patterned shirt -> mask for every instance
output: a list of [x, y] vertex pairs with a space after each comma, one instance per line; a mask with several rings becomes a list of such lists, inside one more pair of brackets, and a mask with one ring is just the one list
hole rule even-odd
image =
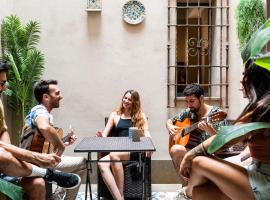
[[[193, 148], [204, 141], [210, 137], [210, 134], [206, 132], [199, 129], [195, 129], [195, 130], [191, 132], [188, 144], [185, 146], [189, 149], [191, 149]], [[195, 123], [199, 121], [196, 113], [191, 112], [189, 108], [185, 108], [180, 114], [173, 116], [175, 117], [170, 118], [174, 124], [178, 121], [182, 122], [187, 118], [189, 118], [192, 123]], [[226, 120], [222, 120], [222, 121], [212, 124], [213, 127], [217, 132], [220, 127], [225, 125], [227, 124]], [[221, 109], [219, 107], [215, 106], [213, 106], [208, 115], [210, 115], [219, 111], [221, 111]]]
[[48, 111], [44, 105], [40, 104], [32, 108], [30, 112], [29, 111], [26, 117], [26, 126], [29, 127], [31, 126], [34, 130], [37, 126], [35, 121], [37, 116], [42, 116], [48, 119], [49, 123], [52, 124], [53, 124], [53, 117]]

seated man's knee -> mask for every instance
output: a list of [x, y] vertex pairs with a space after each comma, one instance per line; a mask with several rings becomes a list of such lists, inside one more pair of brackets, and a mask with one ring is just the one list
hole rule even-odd
[[42, 178], [23, 178], [21, 182], [21, 183], [23, 187], [26, 191], [26, 193], [33, 193], [31, 192], [39, 193], [41, 195], [45, 195], [46, 190], [45, 183], [44, 179]]
[[207, 159], [209, 159], [208, 157], [202, 156], [199, 156], [195, 157], [192, 161], [192, 168], [200, 169], [198, 168], [204, 168], [205, 164], [209, 163], [207, 161]]
[[36, 188], [37, 186], [41, 188], [45, 188], [45, 180], [42, 178], [35, 178], [34, 182], [33, 180], [33, 184]]
[[183, 155], [187, 152], [185, 147], [180, 145], [173, 145], [170, 149], [169, 154], [170, 152], [171, 157], [175, 156], [176, 155], [181, 156], [185, 156]]

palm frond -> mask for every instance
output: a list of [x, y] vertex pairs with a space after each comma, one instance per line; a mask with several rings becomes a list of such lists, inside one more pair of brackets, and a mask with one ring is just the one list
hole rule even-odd
[[261, 51], [265, 45], [266, 45], [270, 38], [270, 19], [268, 19], [264, 24], [259, 27], [259, 28], [252, 36], [244, 49], [241, 54], [242, 58], [244, 63], [251, 57], [257, 56]]
[[31, 21], [26, 24], [26, 26], [23, 26], [19, 18], [15, 15], [7, 16], [2, 22], [1, 27], [1, 47], [2, 57], [7, 60], [11, 64], [12, 68], [9, 72], [9, 84], [8, 101], [8, 105], [17, 112], [20, 117], [20, 121], [22, 122], [26, 113], [35, 101], [33, 95], [33, 87], [35, 82], [40, 79], [43, 73], [45, 60], [44, 56], [36, 47], [40, 39], [40, 27], [39, 23], [35, 21]]
[[12, 67], [12, 69], [14, 73], [15, 77], [17, 81], [21, 81], [21, 77], [18, 70], [17, 66], [12, 55], [13, 54], [8, 53], [7, 57], [8, 57], [9, 60]]
[[38, 81], [41, 77], [44, 69], [45, 59], [44, 55], [39, 51], [35, 49], [31, 49], [33, 50], [29, 50], [28, 55], [24, 62], [24, 65], [27, 66], [21, 73], [26, 84], [29, 84], [30, 82], [34, 82]]
[[252, 131], [260, 129], [270, 128], [270, 123], [260, 122], [254, 122], [250, 123], [242, 124], [230, 126], [224, 126], [219, 129], [215, 138], [212, 142], [208, 148], [208, 153], [212, 154], [213, 153], [220, 149], [226, 144], [232, 141], [232, 140], [236, 140], [238, 138], [252, 134]]
[[40, 39], [40, 26], [38, 22], [34, 21], [31, 21], [26, 25], [25, 30], [25, 38], [27, 39], [26, 43], [26, 48], [29, 49], [35, 48], [38, 43]]

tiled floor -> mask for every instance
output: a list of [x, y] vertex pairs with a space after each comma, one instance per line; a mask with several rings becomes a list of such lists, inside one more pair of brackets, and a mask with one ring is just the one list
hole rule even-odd
[[[176, 198], [177, 192], [153, 192], [152, 194], [152, 198], [150, 199], [155, 200], [176, 200]], [[79, 192], [78, 196], [77, 196], [76, 200], [85, 200], [85, 196], [84, 194], [86, 193], [82, 192]], [[97, 195], [95, 191], [92, 196], [93, 200], [97, 200]], [[90, 199], [89, 194], [87, 199]], [[183, 200], [178, 198], [177, 200]]]
[[[161, 184], [163, 185], [157, 184], [153, 184], [152, 187], [152, 200], [176, 200], [177, 192], [176, 192], [181, 186], [182, 185], [174, 184]], [[80, 188], [80, 192], [79, 192], [77, 197], [76, 200], [84, 200], [85, 198], [85, 194], [83, 188]], [[93, 200], [97, 200], [97, 193], [95, 192], [92, 194]], [[94, 184], [92, 187], [93, 191], [97, 191], [96, 190], [96, 186]], [[183, 198], [177, 198], [177, 200], [186, 200]], [[89, 194], [87, 199], [90, 199]], [[160, 192], [157, 192], [158, 191]]]

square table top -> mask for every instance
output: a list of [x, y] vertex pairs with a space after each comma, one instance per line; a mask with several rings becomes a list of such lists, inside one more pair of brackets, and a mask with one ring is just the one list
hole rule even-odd
[[141, 137], [140, 141], [138, 142], [133, 142], [131, 138], [125, 137], [86, 137], [75, 147], [74, 152], [141, 152], [152, 151], [156, 151], [155, 147], [152, 142], [151, 138], [147, 137]]

